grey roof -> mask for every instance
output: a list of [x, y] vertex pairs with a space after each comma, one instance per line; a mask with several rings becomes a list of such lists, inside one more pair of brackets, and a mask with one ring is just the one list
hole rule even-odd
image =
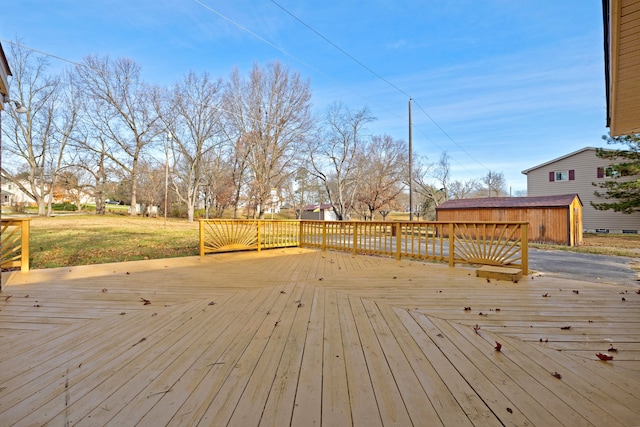
[[465, 199], [449, 200], [443, 203], [436, 208], [437, 210], [458, 209], [498, 208], [528, 208], [563, 207], [570, 206], [576, 197], [583, 205], [577, 194], [566, 194], [564, 195], [529, 197], [505, 197], [485, 198]]

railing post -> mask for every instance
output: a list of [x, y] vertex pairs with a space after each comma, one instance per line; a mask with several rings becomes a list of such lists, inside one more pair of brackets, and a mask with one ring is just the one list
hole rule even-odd
[[261, 250], [261, 221], [259, 218], [257, 221], [257, 251], [260, 252]]
[[303, 243], [303, 222], [299, 220], [298, 223], [298, 247], [302, 247], [303, 246], [302, 241]]
[[528, 223], [526, 223], [521, 225], [521, 247], [522, 255], [521, 253], [522, 274], [527, 276], [528, 272]]
[[353, 225], [353, 240], [352, 251], [353, 255], [357, 255], [357, 248], [358, 228], [358, 222], [354, 222]]
[[391, 225], [393, 226], [391, 227], [395, 227], [396, 245], [396, 260], [401, 260], [401, 253], [402, 253], [401, 249], [402, 237], [401, 232], [402, 230], [400, 221], [396, 223]]
[[204, 250], [204, 220], [200, 218], [199, 223], [199, 253], [201, 257], [205, 255]]
[[21, 226], [22, 247], [21, 250], [21, 272], [28, 272], [30, 269], [30, 260], [29, 262], [30, 254], [30, 217], [27, 221], [22, 221]]
[[455, 264], [455, 242], [454, 225], [453, 223], [449, 223], [449, 266], [454, 268]]
[[327, 233], [327, 226], [326, 222], [323, 221], [322, 226], [322, 242], [321, 249], [322, 251], [326, 251]]

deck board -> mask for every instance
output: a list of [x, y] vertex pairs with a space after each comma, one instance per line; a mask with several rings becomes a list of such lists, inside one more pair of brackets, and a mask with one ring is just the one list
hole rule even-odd
[[[472, 425], [558, 425], [633, 426], [640, 420], [640, 296], [630, 287], [555, 279], [537, 275], [522, 278], [516, 283], [475, 277], [472, 269], [333, 252], [293, 248], [261, 251], [12, 273], [0, 298], [0, 425], [174, 426], [195, 425], [279, 426]], [[601, 362], [594, 355], [613, 346], [613, 361]], [[502, 352], [494, 350], [495, 340], [503, 344]]]

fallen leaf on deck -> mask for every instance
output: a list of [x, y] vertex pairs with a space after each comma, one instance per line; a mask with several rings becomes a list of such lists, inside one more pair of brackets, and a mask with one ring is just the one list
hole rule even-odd
[[563, 330], [570, 330], [571, 328], [571, 326], [564, 326], [559, 329]]
[[141, 297], [140, 299], [143, 303], [143, 305], [147, 305], [151, 304], [151, 301]]
[[610, 352], [617, 352], [617, 348], [615, 348], [612, 346], [607, 350]]
[[552, 374], [552, 376], [554, 376], [556, 378], [560, 379], [562, 378], [561, 374], [558, 374], [560, 373], [554, 371]]
[[579, 290], [573, 290], [572, 292], [576, 294], [579, 294]]
[[477, 335], [478, 333], [478, 332], [481, 328], [477, 323], [474, 327], [474, 330]]
[[137, 345], [147, 340], [146, 339], [144, 336], [143, 338], [142, 338], [136, 343], [132, 345], [132, 347]]
[[549, 297], [549, 295], [550, 294], [546, 293], [541, 296], [543, 297]]
[[602, 353], [597, 353], [596, 355], [600, 360], [607, 361], [613, 360], [614, 357], [610, 355]]
[[506, 408], [507, 412], [512, 413], [513, 413], [513, 410], [510, 408], [508, 407]]
[[211, 301], [207, 304], [210, 306], [217, 304], [214, 302], [216, 301]]
[[9, 295], [5, 297], [5, 302], [9, 300], [12, 296], [13, 295]]
[[471, 309], [471, 307], [466, 307], [465, 306], [464, 311], [470, 311]]
[[106, 288], [104, 288], [100, 291], [103, 293], [107, 293], [108, 291], [108, 289]]
[[499, 352], [501, 351], [502, 344], [496, 341], [495, 344], [496, 342], [495, 350]]

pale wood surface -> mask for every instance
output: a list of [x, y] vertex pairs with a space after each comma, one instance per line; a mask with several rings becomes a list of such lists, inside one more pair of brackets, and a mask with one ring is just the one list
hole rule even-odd
[[[0, 425], [173, 426], [394, 425], [497, 426], [501, 425], [640, 426], [640, 295], [632, 288], [532, 276], [524, 277], [516, 283], [476, 278], [473, 269], [295, 248], [237, 253], [14, 273], [0, 297]], [[614, 346], [613, 361], [599, 361], [595, 355]], [[502, 344], [501, 352], [494, 350], [496, 340]]]

